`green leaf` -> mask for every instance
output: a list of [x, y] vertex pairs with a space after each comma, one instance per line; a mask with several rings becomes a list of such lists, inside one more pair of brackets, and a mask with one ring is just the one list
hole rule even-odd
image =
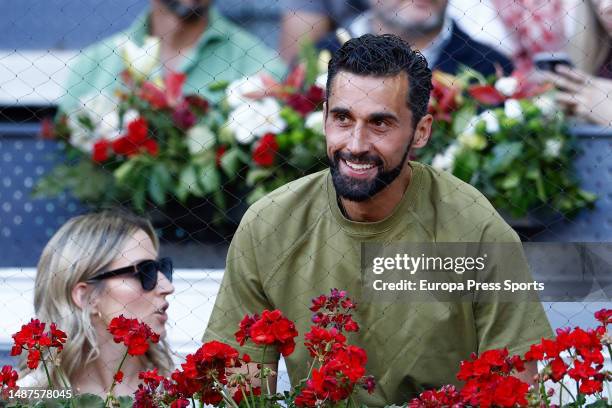
[[195, 155], [207, 150], [214, 148], [216, 141], [215, 135], [209, 127], [203, 125], [199, 125], [189, 130], [186, 136], [188, 146], [190, 153]]
[[80, 408], [104, 408], [104, 400], [100, 397], [96, 395], [92, 394], [79, 394], [81, 395], [76, 395], [73, 401], [75, 403], [75, 407]]
[[132, 172], [135, 166], [136, 162], [135, 160], [128, 160], [125, 162], [119, 167], [114, 171], [114, 176], [117, 180], [118, 182], [123, 183], [125, 182], [130, 175], [132, 175]]
[[464, 130], [472, 117], [474, 117], [476, 113], [475, 107], [468, 105], [458, 111], [455, 115], [453, 122], [453, 134], [457, 135], [461, 134]]
[[246, 178], [246, 185], [250, 187], [254, 186], [254, 185], [272, 175], [272, 170], [265, 168], [256, 168], [249, 171]]
[[504, 172], [510, 165], [510, 164], [520, 156], [523, 150], [523, 142], [503, 142], [493, 146], [492, 153], [493, 157], [486, 163], [486, 171], [493, 173], [497, 173]]
[[133, 400], [132, 397], [128, 396], [121, 396], [117, 398], [117, 399], [119, 403], [119, 408], [132, 408], [133, 404]]
[[479, 166], [479, 157], [477, 153], [471, 150], [467, 149], [462, 149], [457, 155], [454, 162], [453, 169], [453, 174], [457, 177], [464, 181], [469, 183]]
[[219, 172], [216, 168], [214, 163], [201, 169], [198, 173], [198, 180], [201, 188], [203, 189], [204, 193], [211, 193], [217, 190], [221, 187], [221, 176]]
[[171, 176], [165, 165], [160, 163], [156, 165], [152, 168], [151, 175], [149, 179], [148, 187], [150, 196], [157, 205], [162, 206], [165, 204], [166, 198], [166, 193], [169, 188], [171, 184]]
[[220, 80], [210, 84], [208, 87], [209, 90], [214, 92], [223, 91], [226, 89], [229, 84], [229, 81], [225, 80]]
[[220, 163], [221, 167], [227, 176], [231, 177], [231, 178], [235, 177], [242, 163], [241, 156], [239, 148], [236, 147], [228, 149], [225, 153], [221, 158]]
[[180, 175], [179, 184], [175, 191], [178, 199], [183, 202], [187, 199], [189, 195], [193, 195], [199, 197], [204, 196], [204, 193], [200, 187], [198, 181], [198, 177], [196, 169], [196, 166], [189, 166], [184, 168]]
[[503, 179], [501, 183], [501, 187], [506, 190], [509, 190], [515, 188], [519, 185], [521, 180], [520, 176], [518, 172], [512, 172]]
[[264, 186], [260, 185], [249, 193], [246, 200], [249, 205], [253, 204], [255, 202], [266, 195], [268, 193], [267, 192]]

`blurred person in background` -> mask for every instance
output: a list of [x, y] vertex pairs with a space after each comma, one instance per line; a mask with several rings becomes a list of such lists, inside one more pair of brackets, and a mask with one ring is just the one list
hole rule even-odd
[[532, 70], [532, 60], [534, 55], [541, 52], [557, 52], [564, 49], [575, 22], [574, 10], [579, 0], [518, 0], [510, 2], [506, 0], [449, 0], [447, 12], [464, 31], [473, 38], [494, 48], [513, 60], [516, 69], [523, 71]]
[[344, 0], [338, 1], [316, 0], [285, 0], [283, 13], [280, 39], [279, 44], [279, 51], [284, 60], [290, 63], [297, 57], [301, 45], [306, 39], [316, 43], [336, 31], [336, 29], [349, 26], [352, 21], [369, 7], [368, 0]]
[[544, 72], [544, 78], [552, 82], [557, 87], [556, 99], [566, 112], [588, 122], [605, 126], [612, 126], [612, 104], [610, 99], [612, 94], [612, 0], [588, 0], [581, 4], [576, 13], [576, 28], [567, 50], [572, 57], [572, 62], [576, 68], [561, 64], [557, 65], [554, 72]]
[[[115, 395], [130, 395], [138, 388], [138, 372], [157, 368], [160, 374], [168, 375], [173, 367], [170, 351], [165, 340], [168, 302], [166, 297], [175, 291], [172, 282], [172, 263], [168, 258], [157, 261], [159, 243], [153, 228], [147, 220], [125, 213], [105, 211], [72, 218], [58, 230], [45, 247], [38, 264], [35, 283], [34, 304], [36, 318], [48, 324], [54, 323], [69, 336], [60, 357], [61, 370], [76, 393], [92, 393], [104, 397], [110, 388], [114, 374], [125, 351], [125, 345], [115, 343], [107, 328], [113, 318], [123, 314], [126, 318], [137, 318], [161, 336], [158, 344], [151, 344], [145, 355], [126, 358], [123, 368], [124, 378], [115, 388]], [[28, 374], [19, 381], [20, 387], [48, 387], [47, 378], [40, 365], [36, 371], [24, 370]], [[61, 384], [58, 371], [50, 364], [50, 375], [54, 384]], [[21, 368], [25, 370], [25, 360]]]
[[126, 30], [101, 41], [83, 50], [71, 66], [66, 86], [66, 92], [59, 102], [61, 110], [67, 113], [79, 103], [79, 99], [93, 93], [112, 93], [120, 84], [120, 73], [127, 68], [124, 61], [126, 52], [133, 54], [130, 58], [135, 70], [149, 64], [144, 62], [152, 59], [151, 75], [163, 76], [167, 70], [179, 71], [188, 75], [184, 88], [186, 93], [198, 93], [215, 103], [224, 95], [207, 89], [210, 84], [219, 81], [231, 81], [266, 70], [277, 78], [284, 74], [284, 65], [276, 52], [262, 44], [258, 39], [222, 17], [209, 0], [151, 0], [149, 10], [144, 13]]
[[279, 49], [279, 37], [282, 13], [282, 6], [279, 0], [260, 0], [256, 1], [234, 0], [215, 0], [214, 4], [221, 14], [232, 22], [255, 36], [264, 44], [272, 49]]
[[[368, 9], [350, 21], [338, 35], [333, 34], [319, 40], [319, 47], [335, 52], [346, 40], [368, 33], [375, 34], [395, 34], [423, 53], [427, 60], [431, 69], [437, 69], [455, 75], [464, 65], [486, 76], [496, 73], [496, 64], [506, 73], [510, 73], [513, 68], [511, 61], [501, 53], [486, 45], [476, 41], [466, 34], [446, 12], [448, 4], [448, 0], [392, 0], [386, 1], [368, 0]], [[282, 37], [288, 41], [300, 37], [284, 31]]]

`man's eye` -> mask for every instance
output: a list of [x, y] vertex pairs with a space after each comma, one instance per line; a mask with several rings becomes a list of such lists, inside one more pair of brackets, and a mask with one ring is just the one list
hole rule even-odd
[[376, 127], [386, 127], [387, 125], [386, 121], [383, 119], [377, 119], [379, 120], [374, 120], [373, 123]]

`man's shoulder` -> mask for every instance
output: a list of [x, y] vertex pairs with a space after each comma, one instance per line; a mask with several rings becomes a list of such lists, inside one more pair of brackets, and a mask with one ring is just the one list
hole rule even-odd
[[255, 222], [261, 227], [272, 224], [276, 226], [300, 220], [314, 221], [328, 206], [327, 189], [327, 178], [330, 170], [326, 169], [300, 178], [284, 185], [269, 193], [251, 206], [243, 218], [246, 223]]
[[[436, 225], [441, 231], [445, 231], [444, 237], [459, 240], [480, 240], [484, 239], [498, 241], [517, 241], [516, 234], [485, 196], [479, 190], [448, 172], [435, 169], [428, 165], [419, 163], [428, 191], [420, 191], [423, 196], [421, 201], [421, 211], [431, 215], [431, 224]], [[433, 211], [427, 209], [423, 206], [433, 206]], [[439, 238], [441, 234], [434, 234]], [[450, 231], [451, 236], [446, 235]]]

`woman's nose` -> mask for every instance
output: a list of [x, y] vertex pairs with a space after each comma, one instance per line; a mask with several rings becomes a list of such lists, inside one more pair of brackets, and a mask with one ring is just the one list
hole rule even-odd
[[157, 286], [156, 290], [163, 294], [169, 294], [173, 293], [175, 289], [171, 281], [162, 273], [158, 271], [158, 275]]

